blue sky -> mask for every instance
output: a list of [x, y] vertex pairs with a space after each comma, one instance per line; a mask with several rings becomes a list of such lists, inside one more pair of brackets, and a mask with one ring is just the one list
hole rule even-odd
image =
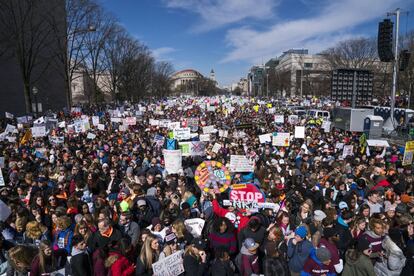
[[249, 68], [253, 65], [265, 62], [270, 58], [279, 56], [282, 52], [291, 48], [308, 48], [311, 53], [317, 53], [345, 39], [363, 36], [376, 36], [378, 22], [386, 17], [387, 12], [400, 8], [411, 13], [401, 16], [401, 33], [414, 28], [414, 0], [99, 0], [108, 11], [112, 12], [121, 23], [132, 35], [150, 48], [157, 59], [171, 62], [176, 70], [192, 68], [208, 76], [211, 69], [215, 70], [217, 79], [220, 85], [228, 85], [246, 76]]

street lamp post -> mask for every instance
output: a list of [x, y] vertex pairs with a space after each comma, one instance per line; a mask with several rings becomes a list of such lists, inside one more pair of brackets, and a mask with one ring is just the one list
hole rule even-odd
[[33, 95], [35, 99], [35, 107], [36, 117], [38, 114], [38, 101], [37, 99], [38, 89], [37, 87], [33, 87], [32, 90]]

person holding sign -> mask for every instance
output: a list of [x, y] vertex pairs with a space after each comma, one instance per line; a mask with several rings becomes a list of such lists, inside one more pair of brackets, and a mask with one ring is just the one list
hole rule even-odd
[[185, 251], [184, 256], [184, 262], [185, 276], [194, 276], [203, 275], [207, 270], [207, 256], [205, 250], [207, 249], [205, 241], [199, 238], [195, 238]]

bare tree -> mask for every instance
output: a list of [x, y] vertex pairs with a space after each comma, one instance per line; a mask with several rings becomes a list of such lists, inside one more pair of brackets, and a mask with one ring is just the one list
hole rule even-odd
[[174, 70], [173, 65], [172, 67], [171, 63], [164, 61], [162, 61], [155, 64], [154, 73], [152, 80], [152, 86], [156, 95], [160, 97], [164, 97], [170, 94], [171, 94], [171, 90], [172, 82], [171, 75], [173, 74]]
[[21, 76], [23, 81], [25, 104], [26, 113], [30, 113], [32, 108], [32, 101], [31, 88], [47, 69], [51, 62], [52, 58], [49, 48], [51, 41], [50, 36], [52, 29], [48, 21], [43, 19], [49, 16], [49, 10], [53, 10], [53, 7], [48, 6], [48, 9], [44, 9], [45, 5], [54, 5], [48, 1], [42, 0], [2, 0], [0, 3], [0, 23], [2, 26], [0, 29], [0, 51], [2, 58], [16, 58], [19, 66]]
[[401, 48], [408, 49], [411, 53], [411, 57], [408, 64], [407, 68], [403, 71], [398, 73], [398, 80], [399, 90], [403, 92], [406, 96], [410, 96], [408, 100], [410, 104], [410, 108], [412, 109], [414, 105], [414, 29], [402, 37], [401, 42]]

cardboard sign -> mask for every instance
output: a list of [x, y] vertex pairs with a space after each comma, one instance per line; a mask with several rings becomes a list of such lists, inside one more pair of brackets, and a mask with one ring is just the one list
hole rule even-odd
[[155, 276], [177, 276], [183, 273], [184, 271], [183, 260], [182, 256], [183, 252], [182, 251], [178, 251], [178, 252], [172, 254], [163, 259], [159, 260], [159, 261], [152, 264], [153, 274]]
[[46, 131], [46, 127], [44, 126], [35, 126], [37, 127], [32, 127], [31, 129], [32, 137], [36, 138], [41, 137], [42, 137], [46, 136], [47, 132]]
[[99, 131], [100, 129], [101, 131], [105, 130], [105, 125], [103, 124], [98, 124], [97, 126]]
[[300, 138], [304, 139], [305, 137], [305, 127], [303, 126], [295, 126], [295, 130], [294, 137], [296, 138]]
[[180, 141], [184, 140], [188, 140], [191, 139], [191, 133], [190, 128], [175, 128], [177, 129], [173, 129], [174, 138]]
[[290, 133], [274, 132], [272, 135], [272, 145], [277, 146], [289, 147], [290, 143]]
[[163, 152], [165, 164], [165, 168], [169, 174], [175, 174], [179, 173], [180, 170], [182, 170], [182, 159], [181, 150], [168, 150], [164, 149]]
[[92, 116], [92, 123], [95, 127], [96, 126], [99, 124], [99, 116]]
[[283, 124], [284, 122], [284, 115], [274, 115], [274, 121], [275, 123], [279, 123]]
[[209, 142], [210, 140], [210, 134], [200, 134], [199, 139], [201, 140], [199, 141], [205, 142]]
[[259, 140], [261, 144], [270, 143], [272, 142], [272, 133], [268, 133], [268, 134], [259, 135]]
[[199, 218], [195, 218], [191, 219], [186, 219], [184, 222], [185, 225], [187, 230], [196, 238], [202, 237], [201, 236], [202, 232], [205, 222], [203, 219]]
[[247, 158], [246, 156], [242, 155], [231, 155], [230, 158], [230, 171], [233, 172], [253, 172], [254, 170], [254, 162]]
[[353, 145], [345, 145], [344, 144], [342, 157], [345, 158], [348, 156], [352, 156], [353, 154]]
[[220, 130], [218, 131], [219, 133], [219, 137], [228, 138], [228, 130]]
[[217, 154], [220, 150], [222, 147], [222, 145], [218, 143], [215, 143], [212, 149], [212, 153], [213, 152]]
[[389, 143], [385, 140], [376, 140], [371, 139], [367, 140], [367, 142], [368, 146], [379, 147], [390, 147]]
[[294, 124], [293, 125], [298, 123], [299, 122], [299, 118], [298, 115], [291, 115], [288, 117], [288, 121], [290, 124]]

